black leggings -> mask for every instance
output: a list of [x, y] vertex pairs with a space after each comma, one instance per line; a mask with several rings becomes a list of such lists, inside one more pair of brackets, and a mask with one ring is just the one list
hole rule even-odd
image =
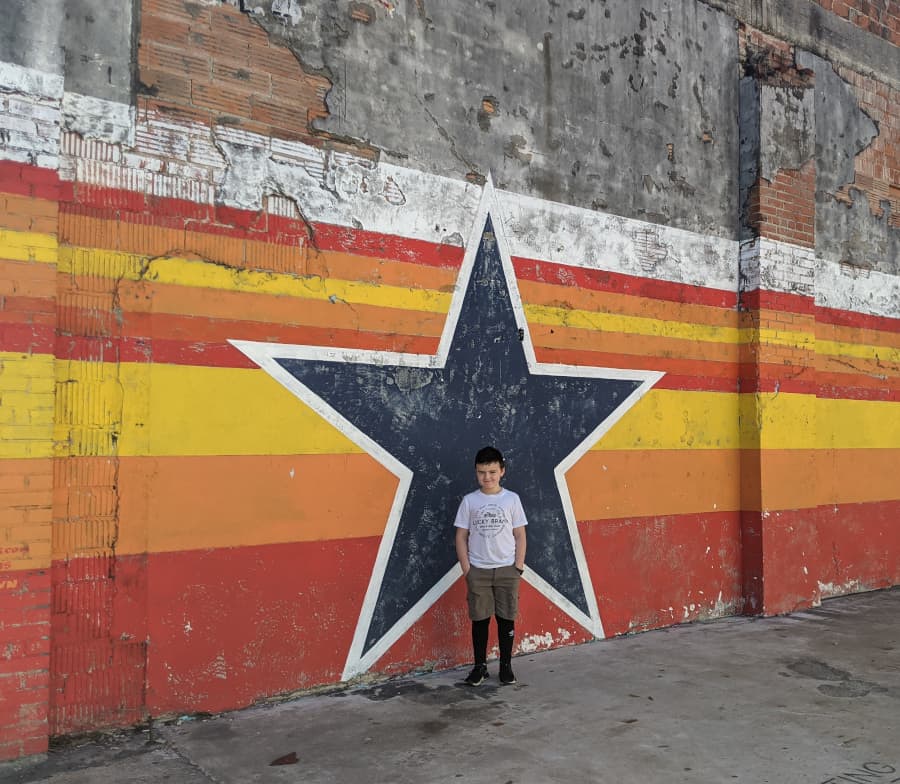
[[[490, 621], [490, 617], [482, 620], [472, 622], [472, 641], [475, 664], [485, 664]], [[500, 651], [500, 663], [510, 664], [514, 638], [514, 621], [496, 616], [498, 631], [498, 639]]]

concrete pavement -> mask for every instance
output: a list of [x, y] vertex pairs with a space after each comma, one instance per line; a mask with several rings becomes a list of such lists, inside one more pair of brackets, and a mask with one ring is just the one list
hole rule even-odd
[[43, 762], [0, 766], [0, 781], [12, 784], [120, 784], [280, 784], [284, 782], [524, 784], [583, 782], [654, 784], [658, 782], [818, 784], [900, 782], [900, 588], [827, 600], [820, 608], [777, 618], [732, 618], [677, 627], [515, 658], [518, 685], [499, 686], [493, 662], [490, 681], [475, 689], [460, 685], [467, 669], [426, 675], [158, 727], [150, 732], [116, 733], [89, 743], [56, 749]]

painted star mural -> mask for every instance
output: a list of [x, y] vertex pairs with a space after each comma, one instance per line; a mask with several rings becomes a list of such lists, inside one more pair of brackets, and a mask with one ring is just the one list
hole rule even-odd
[[489, 214], [490, 193], [487, 189], [466, 254], [436, 356], [232, 341], [234, 345], [396, 475], [399, 483], [342, 677], [347, 679], [368, 670], [461, 575], [454, 550], [453, 518], [462, 495], [475, 488], [473, 454], [484, 445], [496, 445], [507, 458], [506, 484], [520, 494], [529, 520], [526, 581], [598, 638], [604, 634], [565, 479], [565, 472], [657, 381], [659, 373], [536, 363], [505, 240]]

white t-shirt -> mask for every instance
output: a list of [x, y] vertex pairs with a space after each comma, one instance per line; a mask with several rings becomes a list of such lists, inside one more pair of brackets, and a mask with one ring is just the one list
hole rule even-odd
[[519, 496], [514, 492], [501, 487], [499, 494], [486, 494], [479, 490], [467, 494], [462, 500], [454, 522], [455, 527], [469, 530], [468, 547], [469, 561], [474, 567], [491, 569], [515, 564], [515, 544], [513, 528], [528, 525]]

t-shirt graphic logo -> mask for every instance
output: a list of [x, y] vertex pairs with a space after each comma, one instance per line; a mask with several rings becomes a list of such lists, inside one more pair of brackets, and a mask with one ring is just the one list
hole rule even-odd
[[492, 503], [481, 508], [472, 524], [472, 528], [478, 533], [488, 539], [496, 537], [503, 528], [506, 521], [501, 506]]

